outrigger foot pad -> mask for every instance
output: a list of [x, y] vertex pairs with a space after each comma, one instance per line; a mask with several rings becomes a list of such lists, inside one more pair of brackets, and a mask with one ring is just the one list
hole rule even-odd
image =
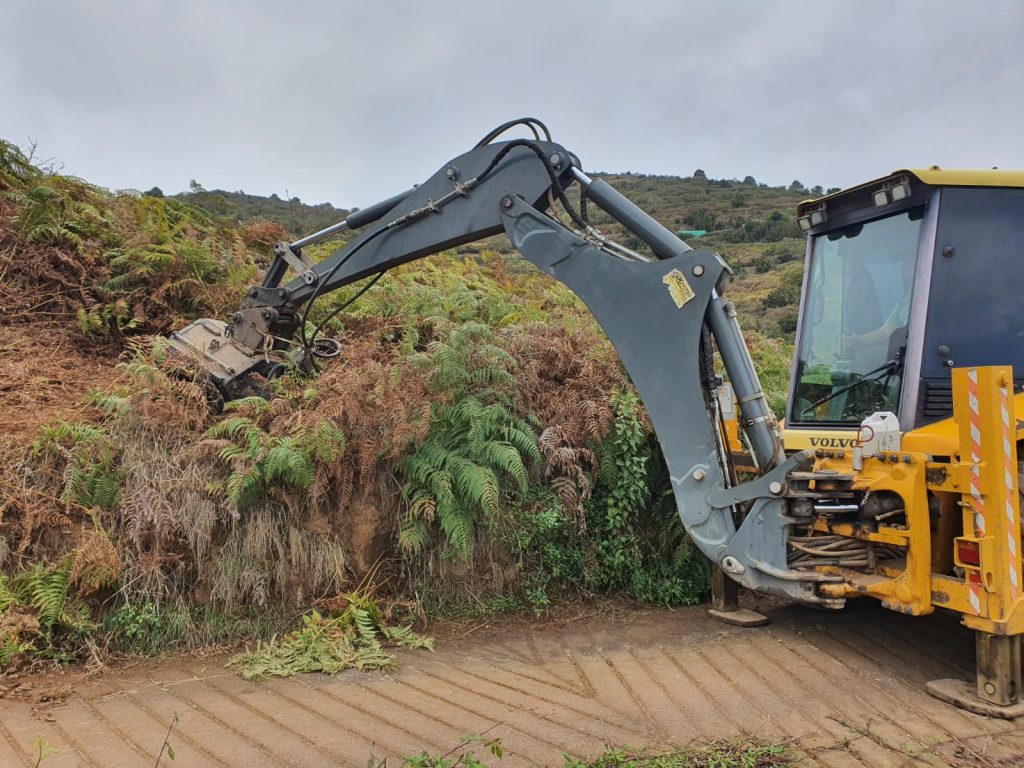
[[721, 610], [712, 608], [708, 610], [708, 614], [713, 618], [724, 623], [740, 627], [750, 628], [766, 625], [769, 621], [768, 616], [752, 610], [740, 608], [731, 610]]
[[1000, 705], [983, 700], [977, 695], [974, 684], [962, 679], [940, 679], [927, 682], [925, 688], [930, 694], [959, 708], [984, 716], [1006, 719], [1013, 719], [1024, 716], [1024, 701], [1009, 705]]

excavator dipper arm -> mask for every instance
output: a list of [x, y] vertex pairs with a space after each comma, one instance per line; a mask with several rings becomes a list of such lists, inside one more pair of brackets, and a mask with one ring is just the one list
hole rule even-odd
[[[480, 146], [450, 161], [420, 187], [353, 215], [348, 221], [295, 243], [281, 245], [260, 286], [253, 286], [231, 324], [201, 319], [171, 337], [173, 347], [199, 355], [211, 377], [229, 398], [251, 372], [268, 374], [288, 360], [304, 365], [317, 353], [316, 341], [306, 337], [305, 315], [318, 296], [400, 264], [505, 231], [514, 247], [529, 261], [570, 288], [589, 308], [613, 344], [647, 408], [667, 461], [680, 517], [694, 543], [740, 585], [796, 600], [839, 608], [843, 600], [819, 595], [816, 584], [839, 577], [789, 569], [787, 540], [792, 526], [805, 524], [791, 512], [808, 494], [792, 474], [810, 463], [804, 452], [785, 459], [774, 420], [766, 402], [730, 304], [718, 296], [729, 270], [717, 255], [706, 249], [693, 250], [606, 183], [586, 178], [567, 149], [551, 142], [516, 140]], [[714, 397], [701, 378], [702, 328], [714, 336], [739, 402], [744, 428], [763, 474], [749, 483], [732, 485], [719, 426], [714, 420]], [[649, 259], [609, 243], [575, 215], [576, 232], [546, 212], [548, 202], [572, 183], [582, 184], [593, 201], [648, 244], [657, 258]], [[302, 248], [322, 237], [362, 224], [372, 225], [330, 256], [315, 265], [303, 256]], [[288, 265], [300, 275], [284, 287], [279, 286]]]

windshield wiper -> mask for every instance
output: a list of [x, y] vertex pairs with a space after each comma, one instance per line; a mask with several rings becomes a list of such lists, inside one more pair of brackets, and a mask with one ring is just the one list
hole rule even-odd
[[861, 375], [855, 380], [813, 403], [801, 411], [801, 417], [833, 399], [854, 389], [867, 382], [877, 381], [883, 378], [887, 378], [897, 372], [900, 366], [900, 361], [898, 357], [884, 363], [878, 367]]

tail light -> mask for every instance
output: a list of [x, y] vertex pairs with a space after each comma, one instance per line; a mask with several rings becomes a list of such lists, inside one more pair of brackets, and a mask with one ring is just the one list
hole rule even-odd
[[957, 538], [955, 541], [955, 561], [957, 565], [979, 568], [981, 564], [980, 546], [978, 541], [973, 539]]

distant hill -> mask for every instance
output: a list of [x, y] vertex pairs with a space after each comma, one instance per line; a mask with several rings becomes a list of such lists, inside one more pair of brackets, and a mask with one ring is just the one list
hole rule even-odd
[[[196, 186], [193, 191], [180, 193], [172, 197], [197, 206], [217, 216], [227, 218], [239, 223], [254, 219], [264, 219], [280, 223], [289, 233], [298, 237], [324, 228], [344, 219], [348, 214], [348, 210], [336, 208], [328, 202], [315, 205], [304, 203], [296, 196], [288, 200], [279, 198], [276, 194], [268, 197], [248, 194], [241, 191], [233, 192], [222, 190], [206, 190]], [[153, 194], [160, 191], [156, 189], [145, 194]]]

